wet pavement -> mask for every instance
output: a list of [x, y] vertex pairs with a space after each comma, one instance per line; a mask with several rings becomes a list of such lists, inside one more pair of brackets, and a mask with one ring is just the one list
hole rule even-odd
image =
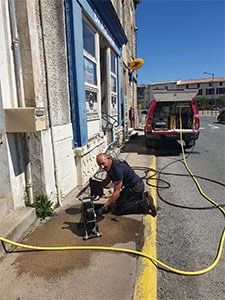
[[[0, 298], [9, 300], [48, 299], [74, 299], [78, 300], [105, 299], [132, 299], [135, 285], [140, 268], [140, 260], [138, 256], [133, 254], [122, 253], [114, 251], [90, 250], [79, 250], [41, 251], [34, 249], [31, 250], [17, 247], [11, 253], [7, 253], [4, 258], [0, 259], [1, 270], [0, 281]], [[103, 216], [98, 220], [99, 225], [102, 236], [97, 238], [87, 240], [83, 240], [83, 236], [84, 232], [82, 226], [79, 226], [80, 216], [80, 202], [76, 197], [78, 190], [74, 190], [64, 199], [62, 207], [57, 210], [57, 215], [43, 221], [37, 221], [27, 236], [20, 242], [27, 245], [48, 247], [83, 246], [90, 246], [128, 249], [141, 251], [144, 241], [144, 215], [115, 216], [110, 213]], [[129, 153], [125, 152], [120, 155], [133, 165], [137, 160], [136, 153]], [[97, 206], [105, 202], [104, 198], [95, 203]], [[139, 158], [138, 162], [139, 166], [146, 163]]]

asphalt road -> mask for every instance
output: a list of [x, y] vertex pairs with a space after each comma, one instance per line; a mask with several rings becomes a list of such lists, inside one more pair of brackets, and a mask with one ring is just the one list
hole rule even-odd
[[[157, 227], [157, 258], [175, 269], [189, 271], [189, 272], [201, 270], [211, 266], [217, 253], [221, 236], [225, 223], [224, 215], [208, 201], [200, 195], [198, 189], [190, 176], [185, 176], [188, 174], [182, 161], [181, 149], [178, 143], [163, 144], [156, 152], [157, 158], [157, 170], [161, 172], [160, 179], [165, 181], [158, 181], [158, 189], [157, 204], [158, 208]], [[201, 116], [201, 130], [200, 137], [194, 148], [186, 151], [187, 163], [192, 172], [196, 177], [204, 193], [225, 208], [225, 124], [217, 124], [215, 117], [207, 116]], [[189, 300], [220, 300], [224, 299], [225, 291], [225, 254], [223, 249], [222, 257], [217, 265], [210, 271], [202, 275], [192, 276], [180, 275], [172, 273], [168, 271], [158, 269], [158, 299]]]

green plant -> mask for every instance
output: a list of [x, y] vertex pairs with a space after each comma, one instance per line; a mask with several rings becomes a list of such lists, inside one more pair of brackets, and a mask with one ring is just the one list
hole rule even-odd
[[36, 213], [37, 217], [41, 219], [42, 220], [49, 216], [49, 217], [54, 215], [54, 212], [52, 206], [53, 206], [53, 202], [49, 200], [48, 199], [47, 195], [40, 195], [36, 197], [35, 197], [34, 201], [30, 206], [35, 208], [36, 209]]
[[225, 96], [222, 96], [216, 99], [215, 100], [215, 104], [220, 107], [223, 108], [221, 107], [225, 107]]
[[204, 110], [208, 105], [208, 99], [205, 97], [200, 97], [196, 99], [196, 100], [199, 110]]

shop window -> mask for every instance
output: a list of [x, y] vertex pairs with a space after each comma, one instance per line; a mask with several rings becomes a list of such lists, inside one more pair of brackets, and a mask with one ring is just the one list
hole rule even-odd
[[116, 94], [116, 78], [113, 76], [111, 76], [111, 92], [115, 92]]
[[110, 86], [111, 96], [110, 94], [111, 102], [111, 113], [116, 114], [117, 112], [117, 76], [117, 58], [115, 54], [111, 51], [110, 54], [110, 76], [111, 74], [110, 81]]
[[97, 96], [97, 92], [89, 90], [85, 90], [86, 104], [86, 110], [88, 118], [88, 119], [92, 119], [98, 117], [99, 108], [98, 105]]
[[84, 19], [83, 22], [83, 46], [86, 52], [87, 51], [91, 56], [95, 57], [95, 33], [89, 25], [89, 23], [88, 25]]
[[112, 95], [111, 98], [111, 109], [112, 113], [116, 113], [117, 111], [117, 99], [116, 95]]
[[84, 56], [84, 61], [85, 77], [85, 82], [93, 85], [97, 85], [97, 81], [96, 64], [94, 62], [89, 59], [85, 57]]
[[116, 71], [116, 58], [112, 52], [111, 53], [111, 73], [112, 71], [115, 75]]
[[[99, 39], [97, 31], [92, 26], [86, 19], [83, 19], [83, 43], [84, 53], [83, 51], [84, 59], [84, 67], [85, 83], [86, 111], [88, 120], [92, 120], [98, 118], [99, 118], [99, 101], [100, 103], [99, 96], [99, 82], [98, 69], [97, 67], [99, 63], [99, 57], [98, 53], [99, 45]], [[92, 126], [91, 123], [87, 126]]]

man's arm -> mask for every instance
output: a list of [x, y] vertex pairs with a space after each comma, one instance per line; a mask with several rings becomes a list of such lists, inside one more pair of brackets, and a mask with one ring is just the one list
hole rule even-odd
[[102, 182], [102, 186], [103, 188], [107, 186], [110, 182], [111, 181], [107, 173], [106, 176]]
[[106, 203], [104, 205], [105, 208], [109, 207], [111, 205], [116, 202], [117, 199], [119, 198], [121, 189], [122, 187], [123, 181], [121, 180], [122, 181], [118, 181], [114, 183], [114, 189], [113, 193]]

